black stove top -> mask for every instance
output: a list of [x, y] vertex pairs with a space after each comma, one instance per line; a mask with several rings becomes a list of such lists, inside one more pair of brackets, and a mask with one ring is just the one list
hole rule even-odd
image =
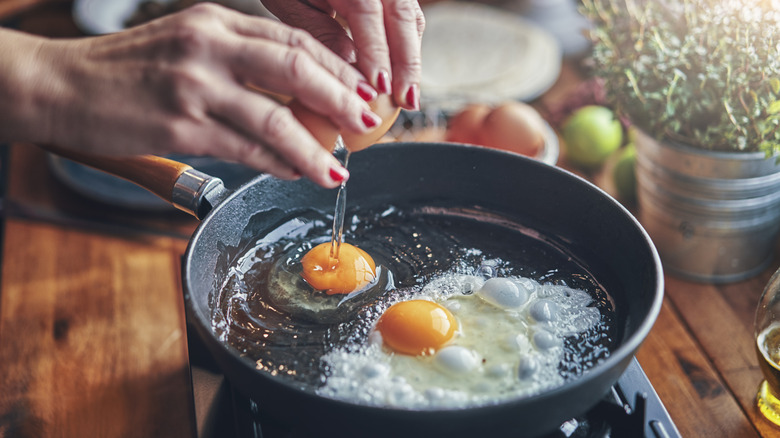
[[[681, 436], [662, 403], [636, 359], [632, 359], [631, 364], [617, 382], [598, 404], [585, 414], [567, 421], [556, 431], [542, 438], [616, 438], [620, 437], [637, 438], [676, 438]], [[190, 354], [198, 438], [311, 438], [276, 422], [271, 418], [264, 418], [253, 401], [233, 390], [216, 368], [207, 353], [198, 347], [199, 343], [190, 336]]]

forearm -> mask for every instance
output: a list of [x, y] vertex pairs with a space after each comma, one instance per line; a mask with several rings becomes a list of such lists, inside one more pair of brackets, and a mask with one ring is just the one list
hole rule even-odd
[[51, 120], [53, 100], [60, 81], [52, 61], [46, 53], [46, 45], [52, 42], [44, 38], [0, 28], [0, 141], [50, 142]]

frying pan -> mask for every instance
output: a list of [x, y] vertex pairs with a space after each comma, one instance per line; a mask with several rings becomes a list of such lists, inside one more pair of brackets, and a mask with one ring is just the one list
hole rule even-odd
[[610, 356], [578, 377], [541, 394], [485, 406], [459, 409], [419, 410], [365, 406], [327, 398], [302, 390], [289, 382], [257, 370], [254, 362], [219, 340], [212, 330], [212, 313], [218, 285], [224, 280], [232, 259], [239, 255], [242, 247], [260, 237], [278, 221], [278, 210], [295, 211], [303, 206], [332, 212], [336, 191], [323, 189], [306, 180], [282, 181], [263, 174], [231, 193], [218, 180], [186, 167], [153, 159], [153, 166], [144, 162], [145, 158], [94, 160], [81, 156], [74, 159], [137, 182], [201, 219], [183, 258], [183, 288], [188, 320], [230, 382], [240, 391], [255, 401], [263, 414], [295, 427], [299, 436], [382, 437], [534, 437], [556, 430], [565, 421], [592, 408], [619, 378], [651, 328], [661, 307], [664, 281], [659, 257], [647, 233], [624, 207], [591, 183], [562, 169], [508, 152], [448, 143], [395, 143], [380, 145], [353, 154], [350, 159], [349, 204], [367, 208], [391, 205], [444, 203], [496, 215], [534, 231], [578, 260], [606, 290], [615, 305], [618, 340]]

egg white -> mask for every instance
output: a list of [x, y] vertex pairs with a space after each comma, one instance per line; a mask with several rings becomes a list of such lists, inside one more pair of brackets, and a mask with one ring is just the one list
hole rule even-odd
[[564, 383], [557, 367], [563, 358], [563, 338], [593, 328], [600, 320], [600, 310], [589, 306], [593, 300], [587, 292], [560, 285], [541, 284], [529, 278], [515, 277], [485, 279], [479, 276], [456, 274], [445, 274], [432, 280], [409, 299], [425, 299], [437, 302], [450, 310], [458, 322], [458, 328], [452, 340], [433, 355], [413, 356], [396, 353], [382, 345], [381, 333], [374, 330], [361, 348], [341, 348], [332, 350], [322, 357], [330, 374], [318, 393], [325, 396], [364, 404], [415, 409], [455, 408], [489, 404], [512, 398], [535, 394]]

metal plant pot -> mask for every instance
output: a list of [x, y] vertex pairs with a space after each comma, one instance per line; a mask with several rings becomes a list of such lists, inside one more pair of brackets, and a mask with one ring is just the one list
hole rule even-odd
[[637, 132], [637, 185], [640, 221], [652, 238], [659, 252], [666, 272], [691, 280], [712, 283], [725, 283], [748, 278], [762, 271], [772, 258], [776, 238], [780, 229], [780, 168], [774, 158], [767, 158], [763, 152], [720, 152], [703, 150], [672, 142], [660, 143], [641, 132]]

